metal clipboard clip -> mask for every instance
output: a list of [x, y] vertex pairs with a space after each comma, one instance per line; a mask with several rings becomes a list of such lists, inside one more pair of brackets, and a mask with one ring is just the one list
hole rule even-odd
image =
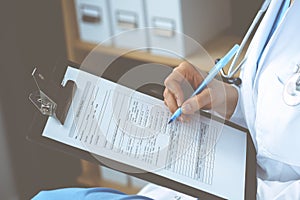
[[30, 101], [33, 103], [42, 114], [48, 116], [52, 116], [58, 119], [62, 125], [64, 123], [69, 110], [72, 100], [72, 99], [76, 89], [76, 85], [74, 81], [68, 80], [65, 85], [57, 84], [49, 82], [46, 83], [45, 77], [40, 73], [39, 73], [37, 68], [34, 68], [32, 75], [38, 89], [37, 91], [32, 92], [29, 96]]

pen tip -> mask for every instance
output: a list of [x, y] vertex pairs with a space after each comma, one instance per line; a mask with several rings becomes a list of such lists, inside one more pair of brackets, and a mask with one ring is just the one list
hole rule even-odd
[[173, 120], [174, 119], [170, 119], [168, 122], [169, 125]]

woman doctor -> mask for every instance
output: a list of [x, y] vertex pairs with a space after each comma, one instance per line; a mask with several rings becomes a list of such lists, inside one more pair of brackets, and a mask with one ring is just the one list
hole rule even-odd
[[[243, 83], [238, 87], [215, 80], [210, 83], [206, 89], [196, 96], [184, 102], [183, 92], [180, 86], [184, 79], [189, 81], [196, 88], [203, 79], [198, 70], [189, 63], [182, 63], [171, 73], [165, 81], [166, 88], [164, 92], [164, 101], [172, 113], [181, 105], [184, 115], [192, 114], [199, 109], [206, 109], [217, 108], [213, 110], [226, 118], [242, 125], [249, 129], [257, 151], [257, 199], [300, 199], [300, 100], [297, 93], [292, 93], [295, 88], [300, 90], [300, 53], [300, 0], [289, 2], [285, 0], [272, 0], [257, 30], [247, 51], [240, 75]], [[147, 197], [158, 199], [194, 199], [183, 194], [153, 185], [148, 185], [139, 194], [143, 196], [129, 196], [110, 189], [65, 189], [40, 193], [33, 199], [68, 199], [72, 197], [79, 199], [130, 199], [148, 199]], [[227, 110], [217, 110], [225, 104]], [[222, 95], [225, 88], [226, 95]], [[284, 7], [288, 8], [283, 11]]]
[[[282, 0], [272, 0], [255, 34], [247, 51], [240, 75], [242, 82], [239, 88], [225, 83], [226, 95], [220, 95], [224, 89], [222, 83], [215, 79], [205, 90], [198, 95], [184, 102], [181, 87], [183, 79], [188, 80], [195, 88], [202, 80], [201, 76], [193, 66], [187, 63], [183, 63], [176, 68], [165, 81], [166, 88], [164, 92], [165, 103], [173, 113], [180, 105], [184, 114], [190, 114], [201, 108], [207, 109], [226, 104], [227, 108], [226, 112], [218, 111], [224, 117], [249, 128], [257, 151], [257, 199], [300, 199], [300, 101], [299, 96], [300, 88], [300, 0], [289, 2]], [[287, 4], [287, 9], [283, 11], [283, 6]]]

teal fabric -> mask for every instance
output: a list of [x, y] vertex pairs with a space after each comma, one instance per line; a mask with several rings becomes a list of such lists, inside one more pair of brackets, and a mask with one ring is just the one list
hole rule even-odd
[[33, 197], [33, 200], [152, 200], [150, 198], [138, 195], [128, 195], [119, 191], [113, 189], [107, 188], [66, 188], [64, 189], [59, 189], [55, 190], [43, 191], [39, 192], [36, 196]]

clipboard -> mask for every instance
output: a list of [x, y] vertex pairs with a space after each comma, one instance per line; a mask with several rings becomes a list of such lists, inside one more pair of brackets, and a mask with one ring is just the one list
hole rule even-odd
[[[159, 185], [202, 199], [226, 199], [226, 198], [216, 195], [207, 192], [173, 180], [167, 177], [161, 176], [155, 173], [136, 168], [122, 162], [105, 157], [97, 155], [91, 153], [50, 139], [42, 136], [42, 133], [48, 118], [48, 116], [57, 116], [57, 113], [41, 113], [41, 105], [40, 106], [34, 118], [32, 126], [37, 130], [29, 133], [27, 139], [31, 141], [61, 152], [101, 165], [111, 168], [107, 163], [110, 163], [118, 166], [123, 169], [130, 169], [128, 170], [122, 170], [127, 174]], [[206, 112], [201, 111], [201, 115], [234, 128], [240, 131], [247, 136], [247, 145], [246, 166], [244, 199], [248, 200], [256, 198], [256, 152], [250, 135], [248, 130], [244, 128]], [[73, 96], [76, 91], [76, 84], [72, 83], [66, 88], [60, 86], [60, 82], [56, 83], [55, 90], [51, 90], [47, 89], [53, 84], [48, 82], [44, 79], [46, 81], [43, 93], [51, 100], [59, 106], [63, 104], [62, 110], [66, 111], [68, 110]], [[153, 89], [150, 84], [149, 86], [142, 88], [140, 92], [146, 93], [153, 96], [159, 97], [159, 93], [155, 92], [150, 94], [149, 91], [162, 91], [163, 89], [156, 85], [152, 85]], [[59, 101], [55, 102], [54, 98], [51, 96], [50, 92], [56, 90], [63, 91], [65, 91], [59, 94], [64, 94]], [[68, 61], [68, 65], [79, 68], [79, 65]], [[58, 77], [62, 77], [62, 75], [67, 69], [62, 67], [61, 71]], [[64, 121], [64, 118], [59, 117], [57, 118], [63, 125]], [[130, 173], [131, 170], [138, 171], [140, 173]], [[61, 116], [66, 116], [62, 114]]]

